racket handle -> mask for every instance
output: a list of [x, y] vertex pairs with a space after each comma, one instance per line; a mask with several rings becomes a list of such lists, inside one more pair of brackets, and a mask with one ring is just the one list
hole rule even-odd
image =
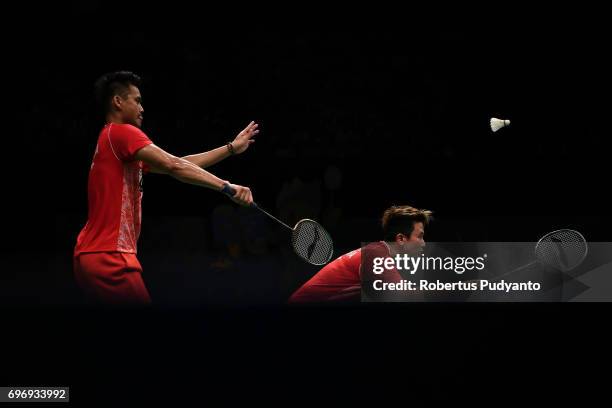
[[224, 183], [222, 187], [222, 188], [221, 192], [225, 194], [231, 198], [232, 197], [236, 194], [236, 193], [235, 189], [232, 188], [229, 183]]
[[[221, 192], [225, 194], [229, 197], [232, 198], [235, 196], [236, 192], [228, 183], [225, 183], [222, 188]], [[258, 208], [257, 204], [254, 202], [252, 203], [251, 203], [250, 207], [254, 208]]]

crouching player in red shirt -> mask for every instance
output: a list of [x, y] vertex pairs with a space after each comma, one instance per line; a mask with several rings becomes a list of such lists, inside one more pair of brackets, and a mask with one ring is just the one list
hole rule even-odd
[[[384, 236], [384, 241], [372, 243], [343, 255], [328, 264], [294, 293], [289, 299], [289, 303], [360, 302], [363, 282], [370, 282], [376, 279], [380, 279], [380, 276], [372, 274], [373, 259], [377, 257], [383, 258], [394, 257], [399, 253], [404, 253], [416, 256], [422, 252], [425, 246], [424, 235], [424, 229], [429, 223], [432, 212], [407, 206], [393, 206], [385, 210], [382, 219], [382, 225]], [[399, 282], [403, 279], [396, 268], [385, 271], [384, 282]], [[364, 270], [365, 264], [370, 266]]]

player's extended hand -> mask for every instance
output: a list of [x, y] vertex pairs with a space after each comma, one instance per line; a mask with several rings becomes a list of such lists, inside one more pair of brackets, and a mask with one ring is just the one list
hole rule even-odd
[[235, 154], [240, 154], [247, 150], [250, 145], [256, 141], [251, 138], [259, 133], [258, 124], [253, 121], [251, 121], [244, 130], [241, 131], [232, 142], [233, 149]]
[[250, 206], [253, 202], [253, 198], [251, 190], [247, 187], [242, 186], [233, 184], [231, 184], [228, 186], [235, 191], [235, 194], [230, 198], [236, 203], [243, 206]]

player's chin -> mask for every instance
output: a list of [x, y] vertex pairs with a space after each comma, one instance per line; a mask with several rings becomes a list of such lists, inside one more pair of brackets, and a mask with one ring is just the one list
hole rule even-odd
[[415, 249], [408, 251], [409, 255], [413, 257], [417, 257], [423, 255], [424, 251], [420, 249]]

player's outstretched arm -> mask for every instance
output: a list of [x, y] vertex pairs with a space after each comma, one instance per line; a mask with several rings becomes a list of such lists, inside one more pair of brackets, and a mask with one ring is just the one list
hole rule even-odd
[[234, 154], [240, 154], [247, 150], [250, 145], [255, 142], [252, 138], [259, 133], [258, 124], [252, 121], [235, 137], [233, 141], [225, 145], [209, 151], [197, 154], [181, 157], [184, 159], [202, 168], [206, 168], [215, 164]]
[[252, 193], [249, 188], [238, 185], [231, 184], [227, 181], [221, 179], [209, 172], [184, 159], [174, 156], [153, 144], [149, 144], [141, 149], [136, 153], [135, 158], [142, 161], [148, 165], [153, 172], [169, 175], [182, 182], [200, 186], [223, 192], [226, 184], [237, 192], [231, 199], [241, 205], [251, 205], [253, 201]]

